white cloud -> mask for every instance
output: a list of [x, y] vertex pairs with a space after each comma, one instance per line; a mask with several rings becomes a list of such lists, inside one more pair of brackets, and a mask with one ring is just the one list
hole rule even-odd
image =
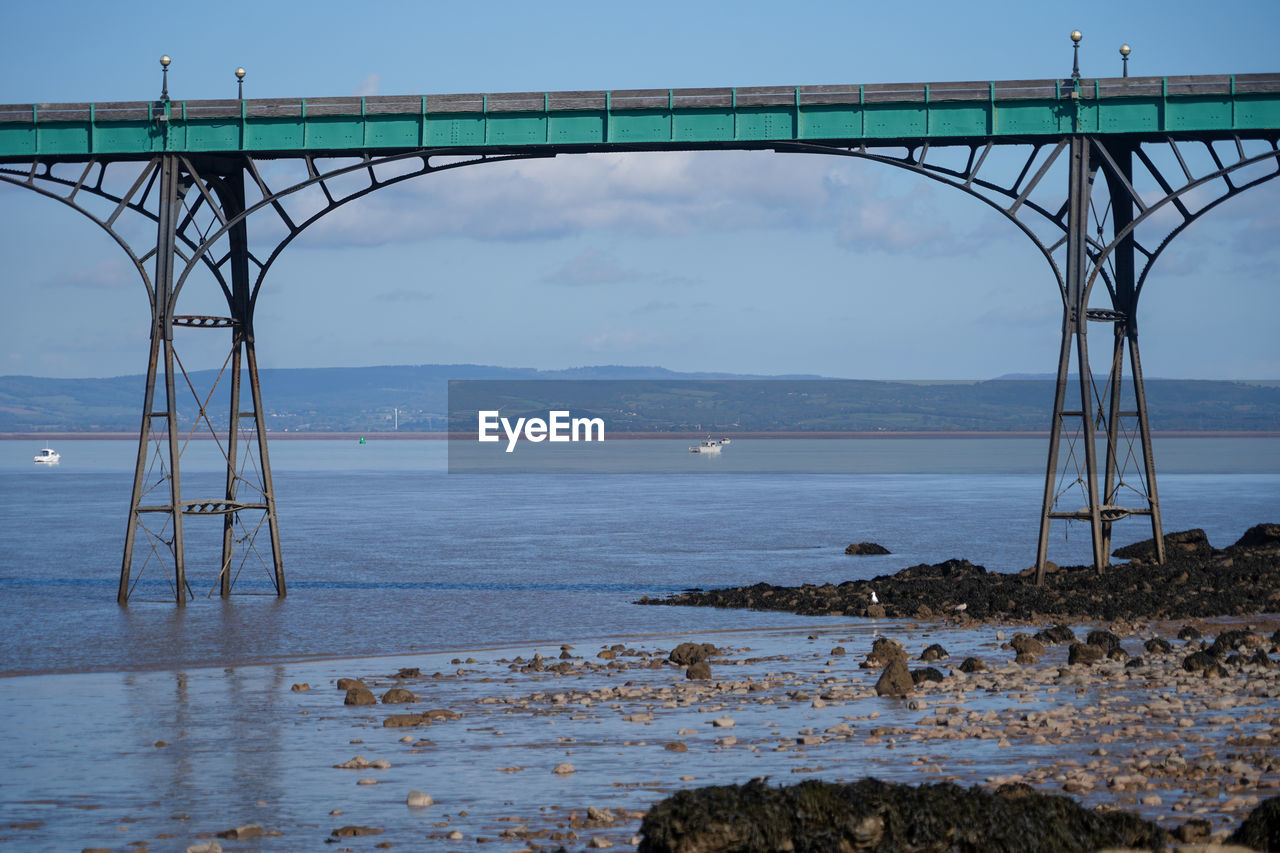
[[[780, 156], [773, 152], [716, 152], [578, 154], [465, 166], [415, 178], [382, 189], [326, 215], [302, 237], [305, 245], [332, 247], [385, 245], [456, 236], [485, 241], [545, 240], [593, 232], [606, 232], [628, 236], [698, 234], [755, 229], [825, 231], [840, 245], [853, 250], [932, 256], [972, 255], [997, 241], [1017, 241], [1016, 231], [994, 211], [947, 188], [874, 162], [822, 156]], [[1138, 236], [1150, 242], [1182, 220], [1172, 206], [1161, 206]], [[1195, 208], [1217, 194], [1205, 188], [1189, 199]], [[345, 179], [347, 189], [365, 185], [362, 172]], [[1260, 225], [1241, 234], [1244, 240], [1269, 229]], [[395, 171], [390, 163], [378, 173], [384, 180]], [[1161, 193], [1156, 190], [1143, 194], [1151, 202]], [[1031, 216], [1033, 230], [1046, 227]], [[575, 276], [565, 268], [563, 284]]]
[[324, 217], [309, 236], [311, 245], [375, 245], [451, 236], [504, 241], [554, 238], [591, 231], [612, 231], [630, 234], [665, 235], [759, 227], [801, 227], [821, 223], [828, 198], [820, 170], [810, 161], [767, 154], [738, 152], [676, 152], [672, 153], [575, 155], [465, 167], [419, 178], [380, 191]]

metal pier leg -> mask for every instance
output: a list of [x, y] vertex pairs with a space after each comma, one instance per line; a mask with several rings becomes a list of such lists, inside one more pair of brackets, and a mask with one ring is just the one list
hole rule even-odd
[[1051, 427], [1051, 431], [1038, 543], [1036, 563], [1036, 585], [1043, 585], [1046, 563], [1051, 516], [1054, 504], [1061, 429], [1070, 359], [1071, 330], [1069, 309], [1064, 309], [1060, 354]]
[[[238, 489], [238, 442], [241, 416], [241, 380], [242, 352], [251, 322], [251, 311], [247, 223], [242, 219], [231, 228], [228, 234], [230, 254], [231, 289], [229, 307], [232, 323], [232, 345], [225, 501], [230, 505], [236, 504]], [[219, 580], [220, 595], [225, 599], [231, 595], [236, 512], [224, 514], [222, 559]], [[221, 183], [219, 194], [224, 216], [233, 217], [242, 213], [245, 207], [243, 172], [238, 172]]]
[[1164, 563], [1166, 558], [1162, 532], [1162, 522], [1158, 494], [1155, 465], [1151, 439], [1146, 398], [1138, 345], [1136, 321], [1131, 316], [1128, 327], [1128, 337], [1131, 368], [1134, 383], [1139, 432], [1145, 471], [1152, 531], [1156, 552], [1157, 563]]
[[[259, 459], [268, 534], [271, 540], [273, 581], [279, 598], [285, 595], [284, 573], [275, 506], [274, 490], [267, 446], [266, 431], [254, 344], [253, 316], [254, 304], [252, 281], [250, 277], [247, 223], [241, 218], [228, 231], [231, 286], [228, 297], [233, 333], [233, 349], [231, 359], [231, 392], [225, 501], [232, 507], [238, 506], [241, 477], [237, 469], [240, 452], [239, 433], [242, 419], [252, 414], [257, 438], [256, 450]], [[218, 184], [217, 190], [224, 217], [235, 220], [245, 210], [245, 172], [241, 169], [225, 176]], [[234, 527], [238, 511], [231, 511], [224, 516], [222, 563], [219, 586], [222, 597], [229, 597], [233, 583], [232, 564], [235, 544]], [[253, 407], [252, 412], [242, 410], [243, 387], [242, 372], [247, 368]], [[252, 454], [254, 449], [245, 446], [243, 453]]]
[[1103, 539], [1098, 484], [1097, 450], [1095, 441], [1096, 431], [1092, 394], [1092, 377], [1089, 365], [1086, 334], [1087, 320], [1082, 309], [1076, 320], [1076, 339], [1080, 382], [1081, 408], [1081, 420], [1084, 426], [1084, 446], [1086, 465], [1086, 485], [1089, 503], [1088, 508], [1095, 570], [1100, 574], [1107, 563], [1107, 556], [1103, 549]]
[[[185, 566], [176, 393], [174, 372], [173, 333], [173, 303], [174, 263], [177, 227], [181, 211], [181, 200], [185, 192], [177, 156], [161, 157], [156, 263], [152, 310], [151, 349], [134, 485], [117, 599], [122, 604], [128, 600], [134, 545], [141, 512], [165, 512], [171, 516], [173, 527], [174, 582], [176, 603], [184, 607], [189, 590], [185, 575]], [[142, 507], [151, 422], [155, 417], [165, 417], [168, 432], [169, 482], [169, 500], [167, 505]], [[162, 358], [165, 372], [165, 410], [157, 412], [154, 407], [158, 363]]]
[[[1109, 400], [1106, 428], [1107, 438], [1103, 498], [1104, 505], [1111, 506], [1115, 504], [1117, 499], [1117, 482], [1119, 427], [1120, 422], [1123, 373], [1123, 359], [1125, 339], [1123, 322], [1117, 320], [1114, 324], [1114, 338], [1112, 360], [1108, 378]], [[1102, 543], [1102, 550], [1105, 555], [1110, 555], [1113, 521], [1104, 518], [1102, 525], [1103, 538]]]
[[185, 572], [185, 548], [181, 497], [180, 454], [173, 340], [173, 315], [175, 307], [173, 292], [177, 224], [181, 211], [180, 180], [178, 158], [169, 156], [162, 161], [160, 227], [158, 244], [156, 290], [164, 297], [158, 300], [162, 306], [163, 353], [165, 369], [166, 407], [170, 469], [170, 508], [174, 530], [173, 549], [175, 564], [175, 593], [177, 606], [184, 606], [189, 592]]
[[[1123, 359], [1124, 347], [1128, 345], [1138, 424], [1138, 437], [1141, 444], [1148, 505], [1144, 509], [1149, 512], [1158, 561], [1164, 562], [1164, 551], [1154, 462], [1148, 420], [1146, 400], [1137, 341], [1137, 310], [1138, 294], [1136, 283], [1135, 235], [1131, 232], [1119, 240], [1114, 251], [1114, 308], [1119, 316], [1115, 323], [1116, 347], [1112, 370], [1113, 405], [1108, 437], [1110, 454], [1117, 452], [1119, 412], [1118, 401], [1122, 389]], [[1110, 149], [1114, 170], [1106, 171], [1115, 233], [1123, 232], [1134, 220], [1135, 205], [1132, 190], [1134, 148], [1115, 144]], [[1112, 464], [1109, 458], [1106, 504], [1115, 504], [1118, 496], [1113, 493]], [[1110, 550], [1109, 529], [1106, 549]]]
[[[1067, 239], [1064, 318], [1049, 456], [1036, 566], [1036, 583], [1043, 584], [1050, 521], [1053, 517], [1054, 491], [1062, 418], [1070, 415], [1080, 417], [1083, 431], [1088, 505], [1085, 511], [1090, 525], [1095, 570], [1101, 572], [1105, 564], [1101, 511], [1098, 490], [1098, 473], [1091, 373], [1089, 365], [1087, 343], [1087, 316], [1089, 276], [1092, 266], [1088, 253], [1087, 219], [1094, 170], [1090, 166], [1091, 141], [1082, 135], [1070, 139]], [[1071, 341], [1076, 344], [1080, 402], [1080, 411], [1069, 413], [1064, 410], [1066, 385], [1069, 373]]]
[[[228, 504], [236, 503], [237, 487], [237, 471], [241, 369], [241, 334], [238, 325], [232, 325], [233, 350], [231, 356], [230, 398], [225, 499]], [[223, 520], [223, 534], [222, 555], [219, 579], [219, 589], [221, 597], [228, 598], [231, 592], [231, 567], [234, 549], [234, 513], [226, 513]]]
[[128, 525], [126, 533], [117, 600], [118, 604], [127, 604], [130, 593], [132, 561], [137, 527], [140, 519], [138, 510], [143, 492], [151, 432], [151, 421], [154, 409], [154, 394], [158, 365], [160, 344], [163, 334], [159, 320], [161, 312], [153, 291], [152, 321], [149, 362], [145, 388], [134, 481]]
[[270, 465], [255, 346], [251, 323], [245, 337], [245, 344], [250, 384], [252, 392], [258, 448], [261, 464], [269, 534], [270, 535], [275, 583], [278, 597], [283, 598], [286, 594], [286, 588], [271, 469]]

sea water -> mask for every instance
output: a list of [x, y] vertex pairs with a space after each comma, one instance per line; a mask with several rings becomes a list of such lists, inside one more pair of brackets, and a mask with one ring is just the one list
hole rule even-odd
[[[999, 571], [1017, 571], [1034, 563], [1047, 441], [1033, 438], [738, 440], [719, 457], [700, 458], [675, 441], [630, 441], [635, 453], [670, 455], [680, 474], [448, 474], [443, 440], [369, 440], [273, 440], [271, 450], [288, 595], [217, 597], [221, 518], [186, 517], [187, 577], [195, 597], [185, 609], [173, 606], [172, 561], [150, 553], [140, 534], [130, 606], [115, 604], [136, 447], [131, 441], [65, 441], [58, 467], [33, 465], [37, 442], [0, 441], [0, 673], [146, 670], [316, 657], [392, 654], [643, 633], [794, 624], [791, 614], [636, 606], [634, 600], [691, 589], [767, 582], [786, 585], [870, 578], [919, 563], [961, 557]], [[1217, 547], [1229, 545], [1251, 524], [1280, 520], [1280, 438], [1163, 438], [1155, 445], [1165, 531], [1202, 527]], [[183, 459], [183, 497], [217, 497], [224, 487], [217, 446], [193, 441]], [[1091, 562], [1088, 525], [1055, 522], [1048, 557], [1062, 565]], [[271, 592], [265, 561], [251, 551], [238, 573], [236, 592]], [[1150, 537], [1149, 522], [1136, 516], [1115, 525], [1116, 546]], [[870, 540], [889, 548], [888, 557], [847, 557], [845, 544]], [[772, 467], [782, 473], [727, 473], [745, 457], [756, 471]], [[261, 533], [255, 545], [270, 561], [267, 538]]]

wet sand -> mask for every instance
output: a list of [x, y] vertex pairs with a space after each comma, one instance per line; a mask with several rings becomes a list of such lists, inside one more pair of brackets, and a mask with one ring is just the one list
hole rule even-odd
[[[648, 808], [675, 790], [768, 777], [771, 785], [811, 778], [848, 782], [868, 776], [914, 784], [945, 780], [991, 787], [1018, 780], [1047, 793], [1067, 793], [1088, 807], [1129, 809], [1172, 830], [1198, 817], [1221, 839], [1261, 800], [1280, 793], [1280, 652], [1269, 639], [1261, 648], [1273, 665], [1233, 661], [1211, 676], [1183, 669], [1183, 659], [1224, 630], [1247, 627], [1268, 637], [1280, 626], [1280, 616], [1194, 620], [1205, 640], [1177, 640], [1182, 623], [1071, 623], [1081, 639], [1094, 628], [1112, 629], [1141, 666], [1117, 659], [1068, 666], [1068, 645], [1047, 645], [1036, 662], [1018, 664], [1008, 642], [1024, 625], [857, 620], [833, 627], [618, 639], [614, 642], [269, 665], [188, 672], [25, 677], [0, 681], [0, 700], [23, 730], [4, 729], [10, 767], [0, 787], [0, 845], [14, 849], [182, 850], [216, 841], [226, 849], [240, 849], [242, 842], [217, 836], [238, 827], [261, 826], [252, 850], [312, 849], [344, 827], [363, 827], [371, 834], [340, 837], [334, 849], [475, 849], [630, 849]], [[935, 667], [943, 680], [921, 683], [903, 698], [876, 695], [879, 668], [861, 666], [878, 635], [902, 642], [912, 669]], [[684, 640], [713, 643], [710, 680], [690, 681], [667, 653]], [[418, 699], [404, 704], [346, 705], [339, 678], [359, 678], [378, 699], [397, 687]], [[927, 663], [916, 658], [935, 642], [950, 656]], [[967, 674], [958, 669], [967, 657], [981, 658], [989, 669]], [[1143, 650], [1153, 636], [1170, 642], [1169, 653]], [[412, 791], [427, 794], [433, 805], [407, 806]]]

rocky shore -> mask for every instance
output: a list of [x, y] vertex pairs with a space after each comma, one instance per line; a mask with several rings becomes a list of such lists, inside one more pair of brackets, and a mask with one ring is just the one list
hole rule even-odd
[[1051, 565], [1043, 586], [1036, 586], [1030, 569], [1016, 574], [995, 573], [961, 558], [915, 566], [869, 580], [785, 588], [766, 583], [704, 591], [695, 590], [660, 599], [644, 598], [636, 603], [788, 611], [803, 615], [840, 615], [875, 618], [1013, 620], [1078, 619], [1178, 619], [1280, 612], [1280, 524], [1270, 523], [1253, 526], [1233, 546], [1215, 549], [1199, 529], [1165, 535], [1166, 562], [1156, 565], [1152, 540], [1118, 549], [1113, 555], [1128, 562], [1108, 567], [1100, 576], [1092, 567], [1059, 567]]
[[[867, 623], [610, 640], [264, 667], [245, 691], [245, 670], [193, 674], [185, 690], [230, 679], [249, 726], [237, 726], [233, 777], [248, 795], [223, 794], [214, 808], [177, 812], [121, 797], [46, 811], [48, 821], [93, 821], [77, 849], [225, 851], [251, 846], [259, 851], [409, 849], [505, 851], [635, 849], [681, 853], [724, 851], [1056, 851], [1140, 849], [1203, 853], [1232, 844], [1259, 851], [1276, 848], [1280, 805], [1280, 616], [1164, 623], [1077, 621], [1026, 626], [1010, 623]], [[151, 767], [206, 766], [230, 741], [208, 738], [200, 724], [153, 722], [157, 728], [121, 753], [142, 752]], [[42, 829], [0, 824], [0, 843]], [[258, 787], [243, 765], [273, 771], [269, 784]]]
[[[690, 639], [668, 645], [618, 643], [580, 651], [565, 643], [558, 654], [455, 660], [456, 671], [404, 667], [390, 673], [335, 678], [327, 690], [294, 684], [293, 695], [310, 696], [308, 719], [350, 729], [360, 753], [334, 752], [329, 765], [358, 790], [390, 783], [389, 800], [431, 819], [424, 841], [451, 850], [480, 843], [506, 850], [634, 848], [671, 853], [730, 851], [955, 851], [1220, 850], [1225, 842], [1266, 851], [1280, 823], [1280, 620], [1248, 627], [1229, 621], [1172, 624], [1048, 625], [1033, 634], [974, 624], [937, 633], [902, 625], [900, 638], [839, 632], [782, 637], [781, 654]], [[455, 765], [497, 777], [520, 777], [540, 793], [479, 820], [481, 809], [441, 782]], [[331, 812], [331, 838], [404, 833], [398, 823], [350, 823], [341, 798]], [[788, 787], [768, 780], [782, 774], [808, 780]], [[414, 779], [437, 779], [425, 790]], [[482, 732], [479, 751], [468, 746]]]

